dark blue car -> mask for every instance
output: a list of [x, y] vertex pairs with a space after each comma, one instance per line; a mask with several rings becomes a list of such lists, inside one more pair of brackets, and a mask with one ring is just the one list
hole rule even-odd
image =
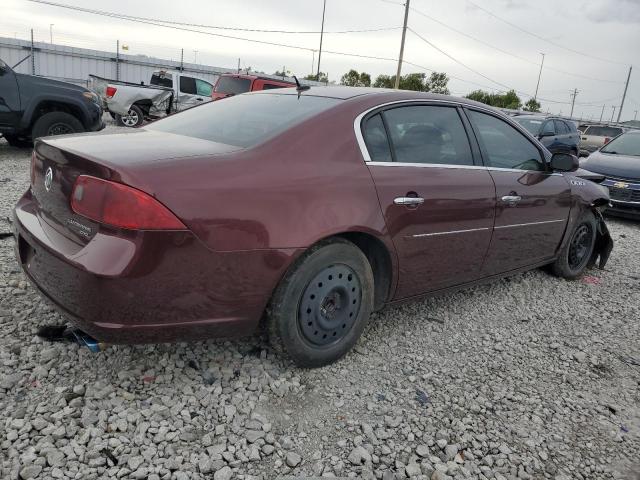
[[573, 122], [558, 118], [552, 118], [540, 115], [520, 115], [512, 118], [524, 127], [533, 135], [552, 153], [570, 153], [578, 157], [580, 137], [576, 126]]

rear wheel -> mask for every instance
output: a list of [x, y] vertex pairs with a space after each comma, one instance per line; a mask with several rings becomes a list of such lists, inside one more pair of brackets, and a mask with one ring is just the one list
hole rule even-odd
[[136, 105], [132, 105], [127, 114], [128, 115], [118, 115], [117, 113], [115, 117], [117, 125], [121, 126], [132, 127], [138, 127], [142, 125], [144, 121], [144, 114], [142, 110]]
[[35, 123], [32, 130], [32, 138], [34, 139], [41, 137], [58, 135], [75, 133], [84, 131], [85, 130], [81, 122], [73, 116], [65, 112], [56, 111], [47, 113], [38, 118]]
[[577, 223], [566, 246], [562, 249], [558, 258], [552, 265], [552, 272], [557, 276], [569, 279], [574, 279], [579, 278], [587, 267], [593, 254], [596, 239], [597, 225], [595, 217], [593, 213], [589, 211], [584, 213]]
[[268, 331], [271, 343], [279, 352], [288, 354], [298, 366], [309, 368], [320, 367], [334, 362], [343, 356], [353, 347], [366, 325], [373, 307], [374, 282], [371, 267], [365, 255], [352, 243], [340, 238], [317, 245], [303, 256], [281, 282], [277, 288], [268, 309]]

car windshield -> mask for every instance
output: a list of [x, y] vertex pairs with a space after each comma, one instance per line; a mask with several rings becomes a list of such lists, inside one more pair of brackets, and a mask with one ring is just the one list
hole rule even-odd
[[604, 153], [632, 156], [640, 156], [640, 133], [626, 133], [613, 140], [600, 150]]
[[540, 119], [522, 118], [517, 118], [516, 116], [515, 120], [532, 134], [536, 136], [539, 132], [543, 122], [544, 121]]
[[251, 86], [251, 79], [247, 78], [242, 78], [225, 76], [221, 76], [218, 81], [215, 87], [214, 91], [219, 93], [232, 94], [238, 94], [245, 93], [249, 91]]
[[293, 125], [309, 118], [339, 103], [339, 99], [301, 95], [261, 94], [236, 95], [221, 101], [211, 102], [196, 108], [192, 108], [150, 124], [146, 129], [193, 137], [243, 148], [252, 147], [282, 132]]

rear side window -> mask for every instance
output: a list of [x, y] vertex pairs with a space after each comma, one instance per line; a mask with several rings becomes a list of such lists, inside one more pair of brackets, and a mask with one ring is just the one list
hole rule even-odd
[[478, 133], [478, 139], [488, 163], [491, 167], [525, 170], [544, 171], [545, 167], [540, 152], [524, 135], [504, 121], [491, 115], [471, 110], [469, 116]]
[[247, 78], [230, 77], [226, 76], [220, 76], [214, 90], [216, 92], [227, 94], [238, 94], [245, 93], [250, 91], [251, 85], [252, 80]]
[[322, 97], [270, 94], [252, 94], [229, 97], [223, 101], [210, 102], [196, 108], [189, 109], [153, 123], [144, 128], [153, 131], [158, 131], [198, 138], [224, 144], [246, 148], [254, 146], [283, 132], [288, 128], [338, 104], [341, 100]]
[[181, 93], [190, 94], [197, 94], [196, 85], [196, 79], [192, 77], [181, 76], [179, 81], [180, 85], [179, 89]]
[[613, 138], [623, 132], [621, 129], [613, 127], [599, 126], [590, 126], [588, 132], [589, 135], [605, 137]]
[[160, 72], [156, 72], [152, 74], [150, 82], [151, 85], [154, 85], [166, 87], [173, 88], [172, 76], [170, 73]]
[[445, 164], [456, 165], [473, 165], [473, 159], [467, 135], [460, 117], [456, 109], [452, 107], [419, 105], [415, 106], [398, 107], [383, 112], [388, 129], [397, 162], [408, 163]]
[[268, 83], [264, 83], [263, 88], [265, 90], [275, 89], [286, 88], [290, 86], [288, 85], [281, 85]]
[[208, 82], [199, 79], [195, 79], [196, 91], [197, 95], [209, 97], [212, 93], [213, 85]]
[[371, 160], [375, 162], [391, 162], [392, 158], [389, 144], [385, 128], [382, 119], [381, 114], [376, 114], [368, 119], [365, 124], [363, 130], [364, 137], [369, 153]]

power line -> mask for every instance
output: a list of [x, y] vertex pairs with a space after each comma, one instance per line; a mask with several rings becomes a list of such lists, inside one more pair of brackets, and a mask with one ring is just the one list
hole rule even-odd
[[470, 0], [465, 0], [470, 4], [489, 15], [506, 24], [514, 28], [538, 39], [546, 42], [557, 47], [585, 57], [586, 57], [613, 64], [622, 65], [627, 65], [627, 64], [611, 60], [585, 53], [579, 51], [565, 46], [543, 37], [537, 34], [523, 28], [499, 16], [474, 2]]
[[[411, 6], [411, 10], [418, 14], [454, 32], [502, 53], [527, 63], [540, 67], [540, 63], [539, 63], [503, 49], [487, 42], [479, 38], [457, 29], [440, 20], [437, 19]], [[558, 72], [567, 75], [595, 81], [618, 84], [622, 84], [623, 82], [601, 79], [575, 73], [569, 72], [547, 65], [546, 69]]]
[[[190, 27], [205, 28], [222, 30], [247, 32], [268, 33], [291, 34], [320, 34], [320, 31], [298, 31], [288, 30], [247, 28], [191, 23], [173, 21], [169, 20], [146, 17], [142, 17], [116, 13], [101, 10], [72, 6], [46, 0], [27, 0], [31, 2], [43, 4], [56, 7], [74, 10], [97, 15], [107, 16], [135, 21], [140, 21], [162, 23], [172, 25]], [[336, 34], [359, 33], [388, 31], [400, 29], [402, 27], [379, 27], [379, 28], [325, 31], [324, 34]]]

